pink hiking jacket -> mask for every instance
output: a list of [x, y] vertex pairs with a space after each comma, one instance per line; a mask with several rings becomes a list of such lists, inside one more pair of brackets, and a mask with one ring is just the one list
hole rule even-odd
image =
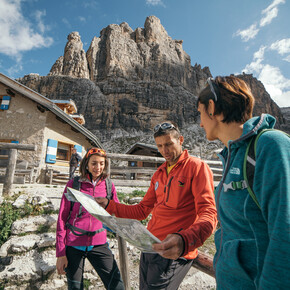
[[[105, 244], [107, 240], [107, 234], [106, 230], [105, 230], [92, 236], [83, 235], [85, 236], [77, 236], [72, 233], [71, 230], [67, 229], [66, 225], [70, 210], [71, 202], [67, 200], [64, 194], [62, 195], [59, 213], [57, 224], [56, 241], [56, 257], [66, 256], [65, 246], [88, 246]], [[83, 206], [82, 211], [81, 217], [78, 217], [79, 213], [80, 203], [76, 202], [74, 205], [68, 222], [72, 225], [87, 231], [95, 231], [103, 227], [102, 223], [96, 218], [89, 214]], [[94, 197], [107, 197], [106, 184], [105, 180], [100, 180], [95, 187], [90, 180], [86, 178], [84, 179], [80, 178], [81, 186], [80, 191]], [[114, 184], [112, 184], [112, 198], [115, 202], [119, 202]], [[65, 194], [67, 187], [72, 187], [73, 183], [73, 180], [70, 180], [67, 184], [64, 191]]]

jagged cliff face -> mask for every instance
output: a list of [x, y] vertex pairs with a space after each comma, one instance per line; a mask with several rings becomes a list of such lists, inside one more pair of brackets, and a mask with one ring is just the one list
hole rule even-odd
[[148, 131], [157, 123], [167, 119], [177, 122], [179, 126], [183, 127], [185, 123], [197, 121], [197, 112], [195, 107], [196, 97], [206, 80], [211, 75], [208, 67], [202, 69], [199, 65], [191, 66], [191, 60], [182, 47], [182, 41], [171, 39], [157, 17], [151, 16], [146, 19], [144, 28], [137, 28], [134, 32], [126, 22], [119, 25], [112, 24], [102, 30], [99, 37], [94, 37], [86, 54], [78, 32], [72, 32], [69, 36], [63, 55], [56, 61], [48, 75], [44, 77], [32, 75], [25, 76], [20, 81], [31, 88], [52, 99], [73, 99], [76, 103], [80, 113], [84, 115], [86, 120], [86, 126], [100, 137], [102, 129], [106, 129], [107, 138], [117, 130], [124, 130], [128, 132], [137, 131]]
[[119, 25], [113, 24], [105, 28], [101, 32], [100, 37], [94, 37], [86, 54], [78, 32], [72, 32], [68, 37], [68, 41], [65, 49], [64, 56], [59, 58], [53, 66], [49, 75], [63, 75], [81, 78], [88, 78], [96, 83], [106, 80], [111, 77], [120, 77], [130, 81], [142, 80], [143, 81], [164, 81], [173, 85], [181, 85], [196, 94], [204, 84], [204, 79], [211, 74], [208, 68], [203, 69], [199, 66], [192, 67], [190, 58], [183, 49], [181, 40], [174, 40], [169, 36], [157, 17], [151, 16], [146, 19], [144, 28], [137, 28], [134, 32], [126, 22]]
[[[72, 32], [69, 36], [63, 55], [56, 61], [48, 75], [43, 77], [32, 75], [26, 76], [19, 81], [31, 88], [52, 99], [73, 99], [77, 104], [78, 112], [84, 115], [86, 120], [86, 127], [98, 136], [101, 140], [108, 139], [117, 132], [129, 133], [150, 131], [154, 125], [168, 119], [176, 122], [181, 128], [197, 122], [196, 97], [203, 87], [206, 80], [211, 74], [208, 66], [202, 69], [199, 65], [191, 66], [190, 58], [183, 49], [181, 40], [174, 40], [169, 36], [157, 17], [151, 16], [146, 19], [144, 28], [137, 28], [134, 32], [126, 22], [119, 25], [112, 24], [102, 30], [99, 37], [94, 37], [88, 50], [85, 52], [78, 32]], [[250, 75], [240, 76], [250, 85], [257, 99], [254, 113], [267, 112], [277, 117], [279, 122], [283, 124], [283, 118], [279, 109], [264, 89], [263, 85]]]

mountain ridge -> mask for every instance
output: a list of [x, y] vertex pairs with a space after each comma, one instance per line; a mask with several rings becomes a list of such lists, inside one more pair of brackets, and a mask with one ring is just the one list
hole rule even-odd
[[[145, 19], [144, 28], [137, 28], [133, 31], [127, 23], [109, 25], [100, 32], [100, 37], [94, 37], [86, 53], [78, 31], [68, 34], [68, 40], [64, 50], [64, 55], [57, 59], [47, 76], [40, 76], [33, 74], [25, 76], [18, 81], [51, 99], [74, 99], [80, 113], [84, 115], [86, 120], [85, 126], [105, 142], [117, 137], [140, 135], [140, 132], [149, 133], [156, 124], [165, 120], [171, 120], [177, 123], [180, 128], [185, 128], [192, 124], [198, 124], [198, 115], [196, 105], [196, 97], [205, 84], [207, 78], [212, 76], [209, 67], [201, 68], [200, 64], [191, 65], [191, 57], [182, 49], [182, 40], [174, 40], [169, 36], [157, 17], [151, 15]], [[258, 115], [264, 112], [270, 113], [277, 118], [277, 124], [279, 128], [286, 123], [281, 110], [266, 91], [262, 83], [251, 75], [243, 74], [238, 76], [247, 82], [251, 88], [256, 99], [254, 114]]]

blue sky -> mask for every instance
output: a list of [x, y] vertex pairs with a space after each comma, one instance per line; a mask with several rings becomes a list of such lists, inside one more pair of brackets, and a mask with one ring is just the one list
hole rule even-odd
[[73, 31], [78, 31], [84, 44], [84, 49], [87, 50], [94, 36], [99, 36], [101, 30], [110, 24], [127, 22], [131, 28], [144, 27], [144, 23], [147, 16], [154, 15], [158, 17], [168, 33], [174, 39], [183, 39], [183, 49], [190, 55], [192, 64], [198, 64], [209, 67], [213, 76], [234, 74], [243, 72], [250, 73], [262, 81], [268, 92], [280, 107], [290, 106], [290, 0], [118, 0], [0, 0], [0, 71], [12, 78], [17, 78], [32, 73], [47, 75], [51, 67], [64, 50], [68, 34]]

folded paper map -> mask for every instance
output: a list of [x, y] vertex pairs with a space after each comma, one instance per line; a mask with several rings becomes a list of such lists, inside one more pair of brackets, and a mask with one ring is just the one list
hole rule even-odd
[[78, 202], [82, 204], [82, 205], [88, 212], [99, 220], [114, 232], [139, 249], [144, 252], [155, 252], [152, 248], [152, 243], [160, 243], [161, 241], [147, 230], [145, 226], [138, 221], [133, 219], [118, 218], [110, 215], [107, 211], [98, 204], [93, 197], [83, 193], [79, 191], [68, 187], [66, 194], [65, 192], [66, 197], [69, 201]]

